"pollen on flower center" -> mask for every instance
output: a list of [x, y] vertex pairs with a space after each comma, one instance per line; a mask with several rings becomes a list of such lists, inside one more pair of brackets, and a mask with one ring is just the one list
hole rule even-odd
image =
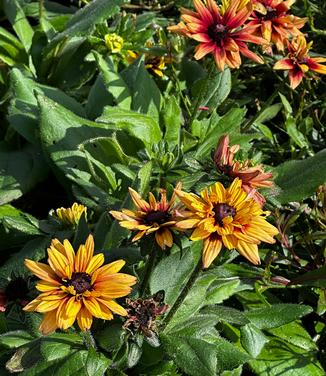
[[215, 212], [214, 218], [217, 225], [223, 226], [223, 218], [230, 216], [234, 217], [236, 214], [236, 209], [229, 205], [225, 203], [219, 203], [214, 205], [214, 214]]
[[162, 224], [168, 220], [172, 216], [168, 213], [169, 212], [157, 210], [159, 211], [152, 211], [148, 213], [144, 219], [144, 223], [147, 225], [151, 225], [155, 223], [160, 224]]
[[207, 31], [207, 32], [209, 36], [216, 44], [220, 45], [222, 40], [226, 38], [228, 34], [228, 30], [227, 30], [226, 26], [225, 26], [221, 24], [214, 24], [210, 26], [209, 27]]
[[76, 272], [72, 274], [72, 278], [68, 281], [68, 285], [73, 286], [77, 294], [81, 294], [88, 290], [91, 290], [92, 287], [91, 282], [91, 276], [88, 274], [84, 272]]

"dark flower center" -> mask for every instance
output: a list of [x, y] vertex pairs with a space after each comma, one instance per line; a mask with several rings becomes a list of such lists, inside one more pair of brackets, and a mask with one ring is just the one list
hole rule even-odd
[[227, 30], [226, 26], [225, 26], [221, 24], [214, 24], [210, 26], [209, 25], [207, 32], [208, 35], [211, 39], [213, 41], [218, 45], [221, 46], [221, 44], [222, 40], [226, 38], [228, 34], [228, 30]]
[[73, 286], [77, 294], [81, 294], [88, 290], [91, 290], [92, 287], [91, 282], [91, 276], [88, 274], [84, 272], [76, 272], [72, 274], [72, 278], [68, 281], [68, 285]]
[[236, 209], [229, 205], [224, 203], [219, 203], [214, 205], [214, 210], [215, 214], [214, 217], [216, 224], [220, 225], [218, 226], [223, 226], [223, 218], [230, 216], [234, 217], [236, 214]]
[[170, 219], [171, 215], [166, 211], [152, 211], [148, 213], [144, 219], [144, 223], [147, 225], [151, 225], [155, 223], [160, 224], [162, 224], [166, 222]]
[[278, 15], [278, 14], [277, 10], [271, 7], [267, 6], [266, 9], [267, 9], [267, 13], [264, 15], [260, 14], [258, 17], [262, 20], [267, 21], [267, 20], [271, 20], [277, 17]]

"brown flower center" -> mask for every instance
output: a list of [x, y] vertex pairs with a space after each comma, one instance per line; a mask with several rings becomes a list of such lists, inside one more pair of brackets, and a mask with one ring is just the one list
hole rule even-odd
[[269, 6], [267, 6], [266, 9], [267, 9], [267, 13], [265, 15], [261, 15], [261, 13], [258, 17], [262, 20], [266, 21], [271, 20], [277, 17], [278, 15], [278, 14], [277, 10]]
[[210, 26], [209, 25], [207, 32], [208, 35], [211, 39], [214, 42], [219, 46], [221, 46], [221, 42], [227, 37], [228, 33], [227, 27], [221, 24], [214, 24]]
[[215, 216], [214, 214], [215, 223], [219, 225], [219, 226], [223, 226], [223, 218], [230, 216], [234, 217], [236, 214], [236, 209], [229, 205], [224, 203], [219, 203], [214, 205], [214, 210]]
[[166, 211], [161, 211], [157, 210], [159, 211], [150, 211], [146, 216], [144, 219], [144, 223], [147, 225], [152, 225], [155, 223], [159, 224], [159, 225], [164, 223], [168, 221], [170, 219], [171, 215]]
[[74, 287], [75, 290], [77, 294], [81, 294], [88, 290], [91, 290], [92, 287], [91, 282], [91, 276], [88, 274], [84, 272], [74, 272], [71, 279], [69, 280], [67, 284]]

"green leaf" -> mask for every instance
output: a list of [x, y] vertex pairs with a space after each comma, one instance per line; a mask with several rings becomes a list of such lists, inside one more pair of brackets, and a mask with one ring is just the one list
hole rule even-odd
[[127, 67], [121, 74], [124, 81], [128, 85], [129, 89], [132, 94], [132, 108], [133, 110], [141, 113], [150, 115], [154, 119], [157, 121], [159, 120], [159, 114], [162, 100], [160, 91], [151, 75], [147, 71], [144, 64], [143, 58], [139, 58], [132, 64]]
[[68, 356], [76, 349], [83, 349], [83, 343], [82, 339], [79, 335], [75, 334], [66, 334], [56, 333], [49, 336], [42, 338], [41, 343], [40, 349], [41, 353], [45, 360], [45, 361], [49, 362], [63, 358]]
[[120, 75], [116, 72], [112, 58], [108, 58], [107, 61], [100, 54], [95, 51], [93, 51], [95, 58], [101, 73], [107, 90], [112, 95], [115, 100], [117, 105], [121, 108], [128, 110], [130, 110], [131, 104], [131, 95], [129, 91], [128, 87]]
[[18, 0], [4, 0], [3, 3], [4, 10], [8, 19], [9, 20], [22, 43], [26, 50], [29, 51], [31, 46], [34, 32], [26, 17], [22, 8]]
[[150, 280], [150, 289], [152, 294], [153, 294], [160, 290], [165, 290], [165, 302], [171, 306], [177, 298], [184, 284], [188, 279], [198, 261], [201, 256], [201, 252], [202, 246], [201, 242], [195, 242], [191, 244], [190, 248], [184, 248], [182, 252], [180, 251], [171, 252], [171, 254], [160, 261], [152, 272]]
[[[288, 161], [278, 166], [274, 170], [277, 175], [275, 179], [275, 182], [282, 190], [280, 194], [277, 198], [281, 203], [287, 203], [290, 201], [300, 201], [312, 195], [317, 189], [319, 185], [323, 184], [326, 180], [326, 148], [311, 157], [304, 160], [296, 160]], [[298, 184], [298, 177], [300, 177], [300, 184]]]
[[201, 338], [203, 334], [208, 332], [212, 328], [213, 328], [218, 321], [218, 319], [215, 315], [211, 314], [196, 314], [182, 321], [169, 324], [164, 330], [164, 333], [172, 335], [195, 337]]
[[76, 352], [65, 358], [63, 362], [56, 367], [55, 375], [58, 376], [89, 376], [85, 368], [88, 356], [88, 352], [84, 350], [80, 350]]
[[[218, 304], [229, 298], [231, 296], [236, 292], [238, 287], [240, 284], [240, 280], [238, 279], [234, 279], [232, 280], [222, 281], [218, 281], [212, 286], [207, 291], [205, 304], [209, 305], [212, 304]], [[214, 275], [214, 279], [216, 278]]]
[[93, 348], [89, 349], [88, 356], [86, 360], [85, 370], [87, 375], [92, 376], [101, 376], [105, 375], [105, 371], [106, 371], [111, 362], [111, 360], [107, 358], [104, 354], [96, 352]]
[[291, 285], [300, 285], [313, 286], [322, 288], [326, 288], [326, 266], [322, 266], [321, 268], [314, 270], [310, 271], [291, 280], [290, 286]]
[[4, 144], [0, 144], [0, 169], [1, 173], [0, 178], [0, 206], [20, 197], [25, 193], [32, 189], [35, 185], [43, 180], [47, 175], [48, 170], [41, 152], [36, 148], [31, 145], [26, 146], [20, 150], [12, 150]]
[[138, 193], [143, 197], [147, 194], [150, 188], [150, 180], [152, 175], [152, 171], [153, 165], [152, 161], [149, 161], [143, 165], [140, 169], [138, 173], [138, 177], [140, 181], [139, 186]]
[[309, 148], [309, 146], [308, 142], [305, 137], [297, 128], [295, 120], [292, 116], [289, 116], [285, 122], [285, 127], [288, 134], [292, 141], [301, 148]]
[[262, 332], [260, 329], [259, 329], [254, 325], [250, 323], [240, 328], [241, 338], [241, 343], [244, 348], [251, 356], [255, 358], [259, 355], [261, 351], [264, 346], [269, 340]]
[[237, 325], [245, 325], [250, 322], [249, 321], [246, 317], [243, 312], [240, 311], [230, 307], [225, 306], [213, 305], [215, 306], [210, 306], [203, 308], [202, 313], [214, 315], [218, 321], [222, 321]]
[[105, 107], [103, 114], [97, 121], [103, 123], [107, 124], [111, 124], [111, 128], [119, 130], [120, 129], [125, 131], [132, 136], [138, 138], [145, 144], [149, 151], [150, 151], [153, 144], [157, 143], [161, 140], [162, 136], [161, 131], [157, 122], [153, 118], [148, 115], [140, 114], [136, 112], [126, 110], [115, 107]]
[[261, 112], [257, 118], [256, 117], [255, 123], [263, 123], [272, 119], [278, 114], [282, 107], [282, 104], [280, 103], [276, 103], [266, 108]]
[[4, 346], [7, 348], [17, 348], [24, 345], [28, 343], [34, 339], [29, 333], [24, 331], [18, 330], [19, 331], [14, 331], [5, 333], [0, 335], [0, 345]]
[[65, 30], [57, 35], [51, 42], [51, 46], [61, 40], [68, 36], [70, 37], [75, 36], [83, 36], [88, 34], [93, 29], [95, 25], [111, 17], [118, 12], [123, 2], [122, 0], [110, 0], [109, 2], [106, 0], [94, 0], [86, 6], [77, 11], [69, 21], [66, 26]]
[[188, 337], [171, 336], [162, 335], [161, 338], [164, 345], [168, 353], [174, 360], [178, 367], [179, 367], [190, 376], [211, 376], [216, 375], [216, 346], [201, 339]]
[[266, 344], [258, 358], [249, 362], [250, 365], [254, 372], [260, 376], [295, 376], [299, 375], [310, 376], [323, 376], [326, 374], [317, 360], [314, 352], [308, 352], [296, 346], [287, 343], [281, 340], [275, 339]]
[[169, 151], [173, 151], [174, 148], [180, 145], [181, 116], [181, 110], [177, 99], [173, 96], [165, 99], [165, 103], [162, 112], [163, 121], [165, 130], [164, 136], [164, 140], [168, 143]]
[[312, 312], [312, 308], [306, 305], [292, 304], [276, 304], [270, 307], [251, 310], [245, 312], [245, 316], [250, 320], [250, 322], [260, 329], [269, 329], [277, 327], [289, 323], [306, 315]]
[[115, 350], [119, 350], [123, 342], [123, 338], [125, 333], [126, 332], [122, 329], [121, 324], [115, 324], [108, 326], [103, 329], [98, 333], [95, 336], [96, 342], [105, 350], [111, 352]]

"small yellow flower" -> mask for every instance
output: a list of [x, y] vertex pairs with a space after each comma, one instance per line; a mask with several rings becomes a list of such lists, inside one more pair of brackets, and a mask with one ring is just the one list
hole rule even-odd
[[[145, 67], [147, 70], [160, 77], [164, 77], [164, 71], [166, 68], [166, 64], [172, 63], [171, 62], [171, 58], [166, 56], [156, 56], [149, 54], [145, 53]], [[130, 64], [134, 61], [140, 57], [141, 56], [133, 51], [129, 50], [127, 52], [128, 54], [126, 58], [129, 64]]]
[[[152, 193], [149, 193], [149, 202], [143, 200], [137, 192], [130, 188], [129, 187], [129, 192], [134, 203], [137, 209], [133, 211], [126, 209], [122, 209], [122, 211], [110, 211], [111, 215], [118, 220], [121, 226], [130, 230], [136, 230], [138, 232], [131, 241], [137, 241], [145, 235], [155, 233], [156, 242], [163, 250], [167, 247], [171, 247], [173, 244], [173, 238], [171, 230], [175, 225], [178, 220], [183, 219], [183, 212], [174, 207], [175, 193], [168, 202], [164, 188], [160, 190], [161, 196], [160, 201], [157, 201]], [[176, 188], [181, 189], [180, 182]]]
[[87, 214], [87, 209], [84, 205], [76, 203], [74, 203], [71, 208], [63, 208], [63, 207], [56, 209], [56, 214], [58, 218], [59, 218], [61, 222], [67, 225], [73, 225], [73, 226], [77, 225], [83, 213]]
[[208, 268], [213, 261], [218, 255], [223, 245], [229, 249], [235, 249], [242, 255], [254, 264], [259, 264], [260, 260], [258, 250], [258, 245], [263, 241], [269, 243], [275, 243], [273, 236], [278, 235], [278, 230], [266, 221], [265, 217], [270, 213], [264, 212], [256, 201], [248, 197], [247, 193], [242, 188], [242, 183], [240, 179], [235, 179], [229, 188], [226, 189], [222, 184], [218, 182], [202, 191], [200, 197], [195, 194], [176, 190], [176, 194], [193, 215], [188, 219], [178, 222], [175, 226], [181, 229], [186, 229], [195, 228], [190, 239], [194, 241], [200, 240], [204, 240], [203, 257], [203, 267]]
[[94, 256], [94, 241], [91, 234], [84, 244], [80, 246], [76, 254], [72, 246], [68, 240], [64, 240], [63, 244], [55, 238], [48, 249], [48, 261], [49, 265], [25, 259], [25, 266], [35, 275], [41, 279], [36, 286], [37, 290], [41, 292], [39, 296], [24, 307], [24, 311], [45, 313], [40, 329], [43, 334], [49, 334], [58, 328], [64, 330], [72, 326], [76, 319], [80, 328], [84, 331], [90, 328], [94, 317], [110, 321], [113, 317], [112, 312], [122, 316], [127, 316], [126, 310], [113, 300], [127, 295], [131, 292], [131, 286], [136, 283], [136, 277], [118, 272], [126, 264], [122, 259], [103, 266], [105, 256], [101, 253]]
[[106, 34], [105, 37], [104, 37], [107, 48], [113, 53], [119, 53], [123, 47], [124, 41], [122, 37], [114, 33], [110, 34]]

